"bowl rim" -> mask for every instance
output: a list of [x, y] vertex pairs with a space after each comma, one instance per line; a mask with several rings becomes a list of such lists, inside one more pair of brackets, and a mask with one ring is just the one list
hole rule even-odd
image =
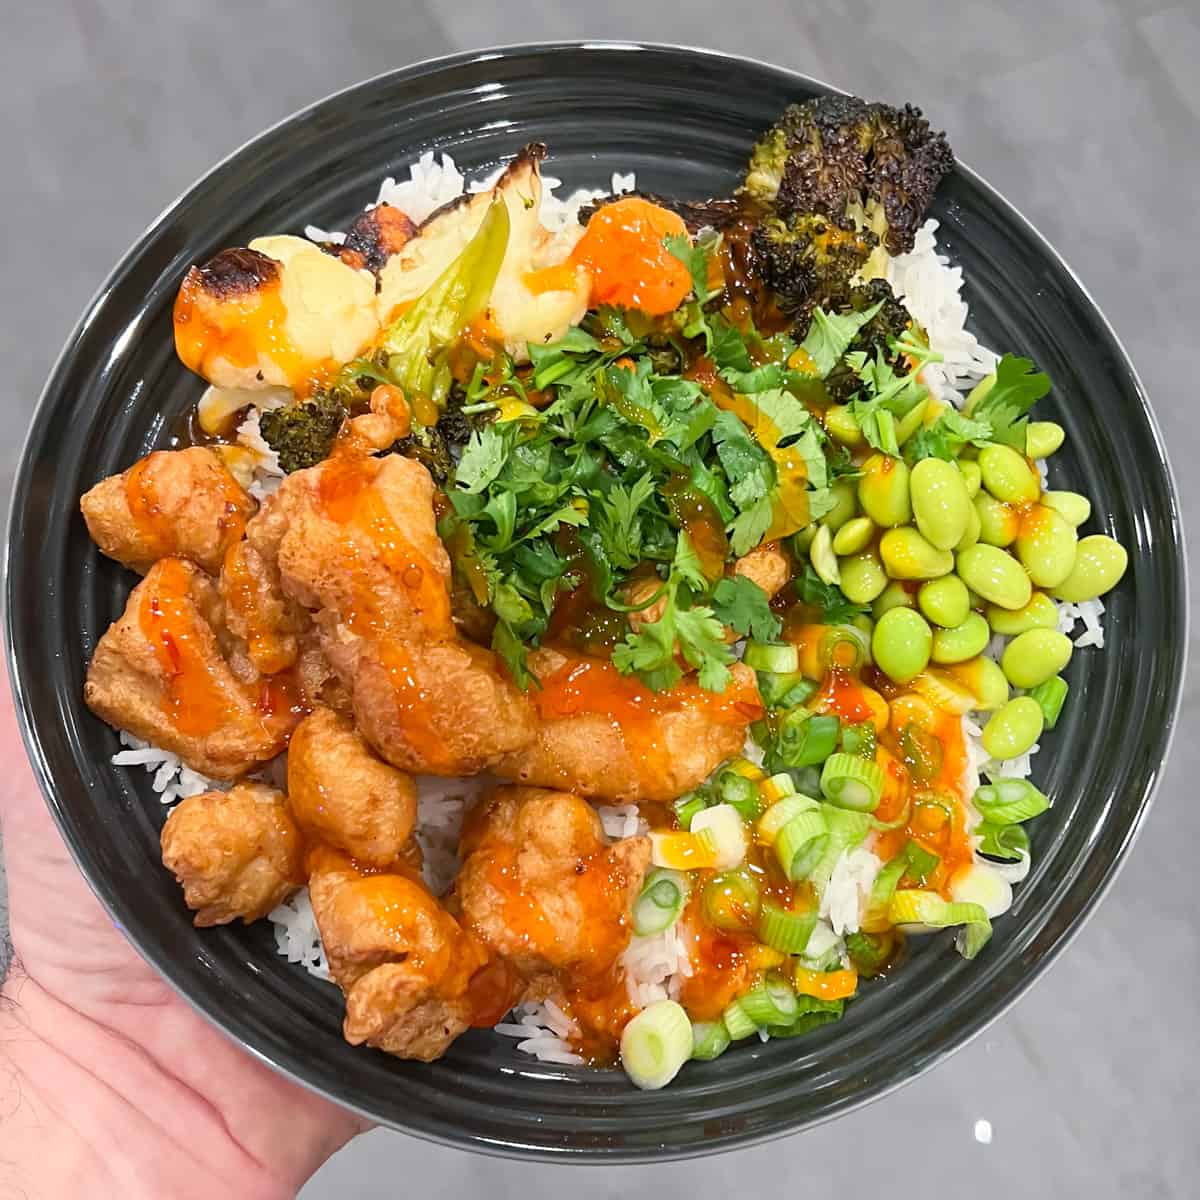
[[[1167, 486], [1165, 502], [1170, 514], [1172, 548], [1178, 559], [1181, 653], [1160, 760], [1146, 780], [1139, 807], [1096, 885], [1080, 903], [1053, 944], [1039, 954], [1031, 970], [979, 1015], [969, 1014], [946, 1041], [906, 1073], [802, 1119], [781, 1121], [776, 1127], [718, 1139], [717, 1144], [614, 1151], [519, 1144], [469, 1135], [455, 1136], [416, 1126], [393, 1126], [412, 1137], [470, 1152], [529, 1161], [623, 1164], [707, 1156], [769, 1142], [842, 1117], [899, 1090], [975, 1039], [1017, 1003], [1079, 934], [1115, 882], [1142, 830], [1163, 778], [1178, 728], [1190, 639], [1190, 583], [1178, 487], [1158, 420], [1132, 358], [1109, 320], [1077, 273], [1027, 216], [975, 170], [956, 156], [954, 169], [1015, 219], [1022, 231], [1070, 279], [1109, 338], [1146, 421]], [[299, 108], [249, 138], [212, 165], [160, 211], [117, 260], [88, 301], [50, 369], [23, 440], [11, 490], [3, 569], [4, 647], [10, 689], [25, 751], [44, 799], [75, 864], [106, 912], [119, 925], [119, 916], [85, 861], [85, 848], [71, 830], [23, 683], [20, 649], [12, 617], [16, 584], [14, 538], [21, 524], [16, 501], [30, 488], [31, 454], [53, 399], [54, 381], [125, 265], [162, 231], [198, 190], [240, 156], [290, 127], [299, 127], [338, 98], [392, 81], [400, 82], [480, 63], [548, 52], [650, 52], [702, 59], [719, 67], [751, 67], [828, 93], [846, 92], [813, 76], [754, 57], [685, 44], [607, 39], [565, 39], [511, 43], [433, 56], [356, 81]], [[139, 954], [190, 1008], [265, 1066], [342, 1107], [377, 1122], [377, 1114], [316, 1082], [295, 1064], [277, 1061], [238, 1031], [238, 1022], [201, 1006], [172, 974], [172, 955], [142, 942], [122, 926], [122, 931]]]

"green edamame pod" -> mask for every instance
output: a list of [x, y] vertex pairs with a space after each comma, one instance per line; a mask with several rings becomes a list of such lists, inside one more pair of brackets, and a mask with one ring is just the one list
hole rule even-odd
[[966, 530], [954, 549], [960, 551], [979, 542], [982, 530], [982, 523], [979, 511], [973, 500], [968, 507], [968, 518]]
[[1071, 525], [1077, 527], [1085, 523], [1091, 515], [1091, 503], [1086, 497], [1078, 493], [1069, 491], [1048, 491], [1043, 493], [1041, 503], [1057, 512]]
[[1029, 691], [1062, 671], [1070, 660], [1073, 650], [1071, 639], [1056, 630], [1034, 629], [1018, 635], [1006, 646], [1001, 659], [1002, 670], [1012, 685]]
[[1058, 611], [1053, 601], [1043, 593], [1039, 591], [1032, 593], [1027, 605], [1015, 610], [1009, 610], [996, 605], [988, 605], [985, 615], [993, 631], [1004, 636], [1017, 636], [1031, 629], [1056, 629], [1058, 622]]
[[876, 666], [895, 682], [905, 684], [925, 669], [929, 662], [933, 636], [930, 627], [920, 614], [908, 608], [896, 607], [884, 614], [876, 624], [872, 638], [872, 656]]
[[909, 490], [909, 469], [903, 460], [880, 454], [874, 454], [863, 463], [857, 491], [858, 502], [864, 512], [880, 527], [889, 528], [906, 524], [912, 517]]
[[980, 614], [971, 612], [962, 623], [954, 627], [939, 629], [934, 632], [931, 656], [934, 662], [945, 665], [963, 662], [981, 654], [992, 635], [986, 621]]
[[960, 542], [968, 526], [968, 514], [971, 504], [962, 475], [953, 464], [942, 459], [931, 457], [920, 460], [912, 469], [910, 476], [911, 505], [917, 528], [925, 539], [937, 549], [951, 550]]
[[1065, 431], [1062, 426], [1054, 422], [1038, 421], [1029, 423], [1026, 428], [1026, 453], [1029, 458], [1036, 460], [1048, 458], [1061, 447], [1065, 439]]
[[900, 581], [893, 581], [888, 583], [884, 589], [873, 603], [872, 616], [877, 621], [888, 611], [894, 608], [901, 607], [914, 608], [916, 604], [914, 595], [906, 589]]
[[918, 608], [929, 621], [944, 628], [950, 628], [963, 624], [970, 612], [969, 592], [965, 584], [955, 574], [922, 583], [917, 594]]
[[1075, 562], [1071, 572], [1052, 592], [1054, 598], [1075, 603], [1096, 598], [1108, 592], [1120, 581], [1127, 567], [1128, 557], [1126, 550], [1115, 539], [1096, 534], [1079, 540]]
[[1009, 684], [1000, 666], [992, 659], [982, 656], [949, 667], [950, 673], [967, 687], [975, 697], [977, 709], [981, 711], [995, 711], [1007, 703], [1010, 693]]
[[888, 578], [877, 554], [870, 548], [839, 560], [840, 586], [847, 599], [856, 604], [867, 604], [877, 599], [888, 585]]
[[859, 516], [848, 521], [837, 531], [832, 543], [834, 552], [840, 556], [854, 555], [865, 549], [871, 541], [877, 529], [869, 517]]
[[1023, 696], [1008, 701], [994, 713], [984, 728], [981, 739], [985, 750], [994, 760], [1001, 761], [1018, 757], [1031, 749], [1041, 734], [1044, 726], [1044, 714], [1035, 700], [1028, 696]]
[[983, 485], [992, 496], [1005, 503], [1017, 505], [1030, 504], [1038, 499], [1041, 490], [1039, 476], [1029, 465], [1025, 458], [1010, 446], [1002, 444], [990, 444], [981, 449], [979, 459]]
[[824, 423], [826, 431], [835, 442], [850, 448], [856, 448], [862, 445], [864, 440], [859, 424], [847, 405], [834, 405], [825, 411]]
[[962, 475], [969, 497], [973, 500], [980, 490], [982, 478], [978, 462], [961, 458], [956, 461], [956, 466]]
[[998, 547], [1008, 546], [1015, 540], [1019, 531], [1019, 515], [1012, 507], [996, 499], [985, 491], [980, 491], [972, 501], [980, 520], [979, 541]]
[[1017, 555], [1034, 585], [1044, 588], [1053, 588], [1065, 580], [1074, 566], [1078, 541], [1074, 527], [1055, 510], [1037, 503], [1022, 516], [1015, 546]]
[[954, 567], [954, 557], [951, 551], [934, 547], [911, 525], [887, 530], [879, 541], [879, 553], [888, 574], [892, 579], [911, 580], [923, 580], [936, 578], [949, 573]]
[[961, 552], [957, 557], [957, 572], [964, 583], [986, 601], [1006, 609], [1014, 610], [1024, 607], [1030, 600], [1032, 589], [1028, 575], [1016, 559], [997, 547], [981, 543]]

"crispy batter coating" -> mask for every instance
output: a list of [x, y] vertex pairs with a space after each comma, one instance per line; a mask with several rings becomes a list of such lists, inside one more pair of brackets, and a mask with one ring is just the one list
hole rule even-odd
[[418, 880], [405, 873], [362, 874], [342, 853], [320, 846], [309, 855], [311, 901], [332, 974], [347, 999], [343, 1034], [352, 1045], [366, 1043], [399, 1057], [430, 1061], [442, 1055], [453, 1040], [471, 1025], [473, 1010], [469, 987], [472, 976], [487, 963], [485, 953], [474, 936], [463, 929]]
[[259, 783], [243, 782], [226, 792], [212, 791], [184, 799], [170, 812], [161, 834], [162, 860], [183, 887], [186, 904], [195, 912], [194, 924], [201, 927], [228, 923], [240, 917], [246, 924], [265, 916], [304, 882], [301, 836], [287, 810], [286, 798], [281, 792]]
[[84, 696], [89, 708], [109, 724], [179, 755], [190, 768], [215, 779], [235, 779], [279, 754], [297, 718], [286, 693], [267, 683], [249, 686], [237, 679], [223, 651], [222, 607], [215, 583], [194, 565], [180, 558], [165, 558], [155, 564], [131, 594], [124, 613], [103, 635], [89, 666]]
[[226, 551], [241, 538], [247, 521], [253, 514], [257, 505], [231, 475], [221, 458], [208, 447], [196, 446], [181, 450], [153, 452], [122, 473], [102, 480], [81, 497], [80, 506], [90, 534], [102, 552], [143, 575], [160, 558], [172, 556], [186, 557], [214, 575], [219, 571]]
[[631, 931], [629, 915], [650, 861], [650, 838], [638, 836], [607, 845], [599, 818], [590, 805], [571, 793], [523, 787], [500, 787], [472, 814], [459, 850], [465, 861], [455, 886], [465, 924], [497, 955], [504, 957], [527, 979], [555, 970], [582, 977], [592, 977], [608, 969], [628, 944]]
[[544, 647], [529, 655], [529, 665], [544, 685], [533, 697], [541, 716], [533, 743], [505, 757], [492, 768], [497, 775], [524, 783], [573, 791], [588, 796], [625, 802], [668, 801], [699, 785], [719, 763], [741, 751], [748, 725], [762, 714], [753, 673], [740, 664], [734, 664], [732, 681], [723, 697], [704, 692], [690, 679], [667, 693], [641, 695], [640, 685], [615, 675], [615, 669], [605, 665], [592, 666], [592, 681], [572, 680], [572, 671], [586, 660]]
[[225, 605], [225, 619], [230, 631], [244, 642], [246, 655], [257, 672], [268, 675], [284, 670], [296, 663], [300, 650], [300, 637], [309, 626], [308, 614], [296, 603], [283, 593], [276, 565], [243, 539], [230, 547], [223, 561], [218, 586]]
[[378, 759], [350, 721], [321, 706], [299, 724], [292, 736], [288, 756], [288, 792], [291, 811], [304, 833], [343, 850], [361, 863], [384, 867], [400, 854], [413, 829], [416, 815], [416, 790], [411, 778]]
[[791, 577], [793, 570], [791, 559], [776, 540], [761, 545], [739, 559], [734, 563], [734, 574], [748, 578], [757, 585], [771, 598], [781, 591]]

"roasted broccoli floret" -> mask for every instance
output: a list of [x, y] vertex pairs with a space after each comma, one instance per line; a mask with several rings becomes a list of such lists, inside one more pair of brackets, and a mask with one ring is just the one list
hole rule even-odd
[[390, 450], [418, 461], [427, 468], [437, 485], [445, 485], [453, 470], [456, 454], [468, 441], [473, 430], [487, 423], [487, 418], [474, 419], [463, 413], [459, 407], [450, 406], [442, 415], [434, 427], [415, 426], [412, 434], [394, 443]]
[[937, 186], [954, 161], [943, 133], [933, 133], [918, 108], [908, 105], [901, 109], [852, 97], [832, 96], [791, 106], [753, 149], [741, 192], [787, 221], [799, 215], [820, 214], [844, 229], [872, 228], [892, 254], [908, 252]]
[[[894, 367], [901, 356], [892, 343], [901, 337], [912, 324], [912, 316], [895, 296], [889, 284], [884, 279], [874, 279], [869, 282], [851, 287], [839, 312], [862, 312], [882, 301], [882, 307], [858, 332], [847, 351], [864, 351], [872, 361], [879, 355]], [[825, 379], [825, 386], [832, 400], [838, 403], [846, 403], [862, 386], [860, 378], [844, 361], [840, 361]]]
[[263, 438], [277, 454], [281, 468], [287, 473], [314, 466], [329, 456], [336, 438], [348, 414], [345, 405], [331, 393], [317, 391], [310, 400], [263, 412], [260, 417], [260, 430]]

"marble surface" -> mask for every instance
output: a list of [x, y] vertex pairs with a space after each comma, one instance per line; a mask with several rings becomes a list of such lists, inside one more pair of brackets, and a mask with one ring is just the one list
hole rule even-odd
[[[24, 427], [54, 357], [86, 301], [130, 241], [192, 179], [248, 137], [298, 107], [361, 78], [424, 57], [493, 43], [583, 36], [696, 43], [777, 61], [870, 96], [919, 102], [947, 130], [958, 153], [1019, 205], [1077, 269], [1124, 340], [1152, 397], [1176, 467], [1196, 562], [1200, 507], [1200, 430], [1194, 399], [1198, 248], [1194, 212], [1200, 189], [1200, 13], [1193, 0], [992, 0], [988, 3], [765, 0], [749, 9], [709, 0], [669, 5], [540, 0], [307, 4], [280, 1], [58, 0], [25, 7], [0, 40], [0, 149], [5, 278], [0, 298], [0, 345], [6, 384], [0, 395], [0, 492], [6, 501]], [[792, 1179], [815, 1195], [971, 1189], [976, 1196], [1171, 1198], [1197, 1195], [1200, 1045], [1195, 1034], [1200, 969], [1193, 893], [1200, 815], [1192, 790], [1200, 768], [1200, 697], [1193, 671], [1166, 779], [1140, 842], [1105, 905], [1040, 986], [972, 1045], [912, 1086], [857, 1114], [775, 1145], [691, 1163], [601, 1170], [492, 1161], [379, 1131], [337, 1156], [304, 1188], [304, 1200], [345, 1197], [551, 1196], [567, 1188], [579, 1200], [622, 1195], [635, 1188], [668, 1200], [765, 1193]]]

